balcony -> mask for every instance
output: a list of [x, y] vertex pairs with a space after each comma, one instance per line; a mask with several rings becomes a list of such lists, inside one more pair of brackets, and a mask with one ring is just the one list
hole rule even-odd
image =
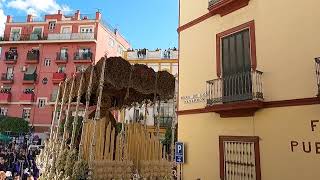
[[10, 90], [7, 90], [4, 89], [0, 90], [0, 104], [6, 104], [10, 102], [11, 102], [11, 95], [12, 97]]
[[37, 78], [37, 74], [35, 73], [31, 74], [24, 74], [23, 83], [24, 84], [32, 84], [36, 83]]
[[57, 72], [58, 73], [53, 73], [53, 77], [52, 80], [54, 84], [56, 84], [60, 83], [60, 82], [65, 80], [66, 76], [66, 74], [65, 73], [61, 73]]
[[235, 11], [239, 9], [248, 5], [250, 0], [209, 0], [208, 5], [208, 9], [213, 15], [218, 14], [219, 14], [222, 16], [226, 15]]
[[2, 41], [34, 41], [44, 40], [48, 39], [40, 34], [36, 33], [26, 34], [13, 33], [11, 34], [5, 34], [3, 38], [2, 37]]
[[62, 33], [55, 33], [47, 34], [44, 36], [41, 34], [37, 33], [25, 34], [20, 34], [16, 33], [14, 34], [5, 34], [4, 37], [0, 37], [0, 42], [6, 42], [10, 41], [11, 44], [11, 42], [32, 41], [77, 41], [94, 41], [96, 40], [95, 35], [95, 33], [70, 33], [66, 34]]
[[30, 50], [32, 51], [28, 51], [27, 56], [27, 58], [26, 63], [29, 64], [37, 64], [39, 63], [40, 55], [40, 51], [38, 50]]
[[318, 91], [317, 89], [318, 93], [317, 91], [317, 96], [320, 97], [320, 57], [316, 57], [318, 58], [315, 58], [315, 63], [316, 71], [317, 85]]
[[92, 58], [93, 54], [94, 53], [88, 52], [83, 53], [78, 52], [74, 53], [74, 63], [90, 63], [92, 62]]
[[95, 34], [93, 33], [59, 33], [55, 34], [48, 34], [48, 40], [95, 40]]
[[2, 73], [1, 76], [1, 82], [5, 84], [13, 84], [14, 80], [14, 74], [8, 73]]
[[50, 102], [55, 102], [57, 97], [57, 92], [53, 93], [52, 93], [50, 98]]
[[163, 59], [178, 59], [178, 53], [179, 51], [175, 49], [163, 50], [158, 50], [152, 51], [145, 49], [140, 50], [128, 51], [127, 51], [125, 55], [127, 60], [141, 60], [148, 59], [148, 60], [152, 59], [156, 60]]
[[25, 92], [21, 95], [20, 99], [20, 103], [21, 102], [25, 104], [32, 104], [30, 103], [34, 102], [34, 93], [32, 92]]
[[6, 52], [5, 53], [5, 63], [8, 64], [15, 64], [17, 61], [18, 57], [18, 53], [16, 51], [12, 51], [10, 50]]
[[66, 53], [57, 52], [56, 61], [57, 64], [66, 64], [68, 61], [68, 55], [69, 57], [68, 53], [64, 52]]
[[224, 77], [208, 81], [207, 82], [207, 108], [214, 112], [219, 113], [221, 117], [242, 117], [253, 116], [255, 112], [263, 106], [263, 99], [262, 76], [263, 72], [256, 70], [251, 70], [253, 71], [241, 72], [231, 75], [224, 76]]

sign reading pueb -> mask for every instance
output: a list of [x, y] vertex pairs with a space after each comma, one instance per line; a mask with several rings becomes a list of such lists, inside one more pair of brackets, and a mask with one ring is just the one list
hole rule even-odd
[[[310, 154], [310, 153], [315, 154], [319, 154], [320, 156], [320, 141], [316, 142], [310, 141], [303, 141], [293, 140], [290, 142], [291, 152], [302, 152]], [[312, 133], [318, 133], [320, 136], [320, 121], [318, 120], [311, 120], [310, 123], [310, 128]]]

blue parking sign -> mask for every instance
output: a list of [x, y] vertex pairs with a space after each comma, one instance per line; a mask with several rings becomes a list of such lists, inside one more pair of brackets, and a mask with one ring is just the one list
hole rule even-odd
[[175, 161], [176, 163], [180, 163], [180, 164], [184, 163], [184, 143], [180, 142], [176, 142], [175, 145]]

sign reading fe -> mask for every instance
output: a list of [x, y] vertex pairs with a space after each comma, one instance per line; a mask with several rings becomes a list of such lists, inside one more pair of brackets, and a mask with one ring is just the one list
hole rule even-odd
[[[291, 152], [300, 152], [311, 153], [320, 154], [320, 140], [319, 142], [301, 141], [295, 141], [293, 139], [290, 143], [291, 147]], [[310, 125], [312, 133], [313, 132], [315, 132], [318, 127], [320, 130], [320, 121], [318, 120], [311, 120]]]
[[180, 142], [176, 142], [175, 145], [175, 162], [178, 163], [184, 163], [184, 143]]

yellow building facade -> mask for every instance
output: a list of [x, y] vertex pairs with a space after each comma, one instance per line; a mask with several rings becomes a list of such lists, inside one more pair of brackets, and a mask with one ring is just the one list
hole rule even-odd
[[246, 179], [255, 180], [313, 180], [320, 179], [320, 98], [318, 98], [317, 67], [314, 59], [320, 56], [320, 37], [319, 33], [320, 25], [318, 9], [320, 1], [314, 0], [307, 1], [273, 0], [210, 0], [180, 0], [179, 27], [179, 92], [178, 115], [178, 141], [185, 142], [185, 162], [182, 166], [182, 179], [187, 180], [230, 180]]

